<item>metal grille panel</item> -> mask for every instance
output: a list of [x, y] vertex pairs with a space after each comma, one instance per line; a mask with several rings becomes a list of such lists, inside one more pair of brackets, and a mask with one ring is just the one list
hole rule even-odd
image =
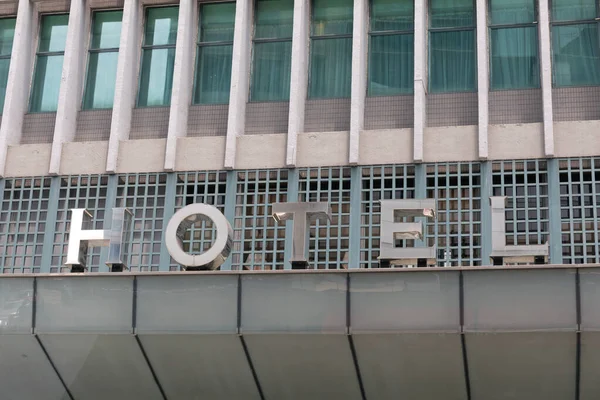
[[[378, 267], [378, 260], [380, 244], [381, 209], [380, 200], [397, 199], [410, 199], [415, 197], [415, 166], [404, 165], [388, 166], [380, 166], [362, 167], [361, 172], [361, 214], [360, 237], [360, 268], [371, 268]], [[401, 241], [395, 245], [401, 247], [414, 245], [414, 241]]]
[[21, 144], [45, 144], [52, 143], [54, 134], [56, 115], [56, 113], [32, 113], [30, 114], [25, 114], [23, 124], [23, 133], [21, 139]]
[[348, 268], [349, 250], [351, 178], [351, 168], [345, 167], [332, 167], [328, 168], [309, 168], [300, 170], [299, 195], [299, 201], [322, 202], [329, 202], [332, 210], [332, 220], [329, 225], [317, 222], [310, 227], [309, 252], [309, 264], [311, 268], [324, 269], [331, 269]]
[[495, 91], [489, 92], [489, 116], [490, 124], [534, 123], [543, 121], [543, 113], [542, 94], [541, 89], [531, 89], [529, 90], [515, 90]]
[[272, 216], [272, 203], [286, 202], [288, 194], [288, 170], [257, 170], [237, 172], [237, 191], [234, 221], [234, 231], [235, 237], [232, 262], [232, 269], [276, 270], [284, 268], [285, 239], [286, 223], [277, 224]]
[[[83, 175], [81, 176], [66, 176], [61, 178], [55, 229], [53, 249], [52, 253], [51, 272], [59, 272], [69, 270], [65, 266], [69, 237], [71, 214], [71, 209], [78, 208], [86, 208], [92, 216], [91, 224], [83, 225], [83, 229], [103, 229], [107, 202], [108, 176], [98, 175]], [[88, 251], [87, 265], [90, 272], [100, 272], [101, 260], [101, 252], [107, 249], [96, 247], [90, 247]]]
[[288, 129], [289, 109], [289, 102], [252, 102], [247, 104], [246, 113], [246, 134], [276, 134], [287, 133]]
[[600, 158], [582, 158], [581, 159], [561, 160], [559, 169], [562, 243], [563, 262], [567, 264], [600, 263], [600, 228], [598, 222], [598, 218], [600, 214]]
[[528, 160], [524, 161], [500, 161], [492, 163], [493, 196], [507, 196], [506, 205], [506, 245], [530, 245], [543, 244], [548, 241], [549, 227], [549, 207], [547, 162], [543, 160]]
[[553, 107], [554, 121], [560, 121], [591, 120], [600, 120], [600, 87], [595, 86], [593, 87], [554, 88], [552, 91]]
[[305, 132], [311, 132], [347, 131], [350, 129], [350, 99], [344, 98], [340, 99], [307, 100], [305, 114]]
[[[131, 246], [128, 263], [132, 271], [159, 271], [161, 246], [163, 239], [163, 230], [167, 228], [163, 220], [165, 209], [166, 187], [167, 175], [159, 173], [150, 173], [148, 174], [127, 174], [118, 176], [116, 207], [127, 207], [133, 214], [134, 222], [130, 240]], [[175, 195], [170, 192], [170, 196]]]
[[93, 110], [79, 111], [77, 119], [77, 128], [75, 136], [75, 142], [94, 141], [108, 141], [110, 137], [111, 124], [112, 118], [112, 109], [105, 110]]
[[427, 126], [431, 127], [446, 126], [453, 126], [474, 125], [478, 125], [478, 100], [477, 93], [472, 93], [455, 93], [429, 94], [427, 97]]
[[133, 109], [132, 118], [132, 123], [130, 135], [130, 139], [162, 139], [167, 137], [168, 131], [170, 108], [168, 107], [151, 107], [147, 108], [137, 108]]
[[405, 95], [402, 96], [367, 97], [365, 104], [365, 129], [387, 129], [412, 128], [414, 124], [414, 95]]
[[50, 199], [50, 192], [51, 178], [18, 178], [5, 180], [3, 193], [2, 206], [0, 213], [0, 269], [2, 273], [10, 273], [21, 272], [25, 273], [40, 272], [42, 253], [44, 241], [48, 206]]
[[437, 205], [437, 224], [430, 220], [426, 223], [427, 229], [427, 239], [428, 246], [437, 245], [438, 255], [438, 266], [475, 266], [482, 265], [482, 247], [481, 204], [482, 200], [480, 164], [472, 163], [442, 163], [438, 164], [427, 165], [426, 180], [426, 197], [436, 199]]
[[221, 104], [217, 105], [195, 105], [190, 107], [188, 117], [188, 137], [209, 136], [224, 136], [227, 134], [228, 112], [229, 106], [226, 104]]

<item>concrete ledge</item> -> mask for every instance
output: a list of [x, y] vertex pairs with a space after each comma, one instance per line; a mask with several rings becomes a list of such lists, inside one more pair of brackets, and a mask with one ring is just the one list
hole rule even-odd
[[413, 129], [384, 129], [382, 130], [366, 130], [361, 132], [360, 136], [359, 163], [363, 165], [378, 164], [407, 163], [413, 162]]
[[324, 132], [304, 133], [298, 134], [298, 144], [297, 167], [314, 167], [323, 166], [348, 165], [349, 131], [340, 131], [338, 132]]
[[265, 134], [263, 135], [249, 135], [239, 136], [237, 140], [236, 163], [235, 162], [236, 169], [273, 168], [284, 168], [286, 152], [287, 134]]
[[143, 139], [139, 140], [120, 141], [117, 168], [116, 172], [121, 173], [156, 172], [163, 171], [166, 146], [166, 139]]
[[27, 144], [12, 146], [8, 147], [7, 160], [4, 177], [41, 176], [49, 175], [49, 166], [52, 143], [46, 144]]
[[461, 161], [473, 161], [478, 160], [479, 151], [478, 146], [478, 128], [475, 124], [465, 126], [437, 127], [431, 127], [425, 128], [424, 143], [424, 154], [423, 161], [430, 162]]
[[225, 142], [225, 136], [206, 136], [204, 137], [181, 137], [177, 139], [177, 153], [175, 159], [175, 170], [179, 171], [202, 170], [208, 170], [223, 169], [224, 162]]
[[596, 120], [591, 120], [587, 121], [572, 121], [558, 122], [554, 123], [555, 157], [561, 157], [594, 156], [600, 154], [600, 121]]
[[520, 159], [545, 158], [544, 145], [544, 132], [542, 123], [531, 123], [529, 124], [518, 124], [490, 125], [489, 130], [489, 159]]
[[91, 142], [76, 142], [64, 143], [62, 146], [62, 154], [60, 168], [60, 174], [100, 174], [105, 173], [107, 155], [108, 151], [108, 141], [95, 141]]

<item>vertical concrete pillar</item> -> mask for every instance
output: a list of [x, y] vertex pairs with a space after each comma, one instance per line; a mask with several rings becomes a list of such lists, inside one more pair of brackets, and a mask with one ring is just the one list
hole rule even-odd
[[59, 174], [63, 143], [72, 141], [75, 137], [77, 116], [81, 102], [82, 85], [86, 59], [85, 50], [86, 26], [86, 0], [71, 0], [63, 66], [59, 93], [57, 113], [49, 167], [49, 174]]
[[251, 54], [251, 32], [253, 17], [253, 0], [237, 0], [235, 22], [232, 62], [232, 70], [227, 132], [225, 153], [224, 168], [234, 168], [235, 164], [236, 153], [237, 137], [244, 134], [246, 107], [249, 91], [249, 85]]
[[359, 160], [360, 134], [364, 127], [365, 102], [367, 87], [368, 34], [368, 21], [369, 15], [368, 4], [368, 0], [354, 0], [352, 64], [351, 108], [350, 134], [349, 145], [349, 164], [357, 164]]
[[426, 123], [426, 107], [427, 85], [427, 0], [415, 0], [415, 15], [414, 38], [414, 118], [413, 141], [413, 158], [415, 162], [420, 162], [423, 160], [424, 134]]
[[193, 79], [195, 48], [196, 50], [195, 41], [197, 34], [196, 24], [198, 13], [197, 2], [193, 0], [180, 0], [179, 6], [178, 27], [176, 50], [175, 58], [171, 101], [168, 134], [167, 138], [164, 169], [171, 171], [175, 169], [177, 138], [187, 136], [187, 130], [188, 116], [192, 93], [191, 86]]
[[34, 47], [35, 40], [34, 29], [37, 25], [36, 20], [37, 14], [34, 9], [34, 4], [27, 0], [19, 0], [11, 59], [5, 96], [5, 102], [2, 117], [2, 123], [0, 129], [0, 175], [4, 175], [8, 146], [19, 144], [22, 135], [24, 114], [27, 110], [30, 83], [35, 51]]
[[117, 67], [114, 100], [106, 168], [107, 172], [116, 172], [120, 141], [128, 139], [131, 127], [132, 113], [137, 93], [137, 76], [140, 47], [140, 36], [141, 8], [138, 0], [127, 0], [124, 5], [119, 52]]
[[552, 96], [552, 77], [551, 54], [551, 44], [549, 22], [549, 7], [548, 0], [539, 0], [538, 6], [539, 20], [540, 61], [541, 69], [541, 82], [543, 106], [544, 145], [545, 155], [552, 158], [554, 155], [553, 115]]
[[489, 114], [489, 58], [487, 34], [487, 2], [484, 0], [477, 0], [476, 5], [477, 46], [478, 88], [478, 143], [479, 159], [488, 159], [488, 136]]
[[307, 97], [309, 58], [310, 13], [309, 6], [309, 1], [305, 0], [295, 0], [294, 3], [291, 72], [289, 113], [286, 159], [286, 165], [289, 167], [295, 167], [297, 154], [297, 140], [298, 134], [304, 131], [305, 106]]

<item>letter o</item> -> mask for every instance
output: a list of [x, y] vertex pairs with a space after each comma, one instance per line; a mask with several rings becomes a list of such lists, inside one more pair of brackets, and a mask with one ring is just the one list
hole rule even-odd
[[[168, 223], [165, 241], [168, 251], [175, 261], [186, 267], [206, 267], [209, 269], [215, 269], [221, 265], [229, 255], [231, 251], [233, 240], [233, 229], [225, 217], [216, 207], [210, 205], [199, 203], [195, 203], [187, 206], [176, 212]], [[206, 221], [211, 220], [216, 230], [216, 239], [210, 249], [203, 253], [198, 255], [187, 254], [183, 249], [182, 243], [186, 230], [193, 224], [202, 220]]]

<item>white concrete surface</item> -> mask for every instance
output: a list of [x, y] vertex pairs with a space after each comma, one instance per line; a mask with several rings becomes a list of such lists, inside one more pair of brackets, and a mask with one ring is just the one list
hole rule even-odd
[[248, 100], [251, 62], [253, 7], [254, 2], [251, 0], [236, 0], [236, 9], [232, 59], [232, 71], [229, 110], [225, 153], [224, 168], [235, 168], [235, 164], [237, 144], [237, 138], [244, 134], [245, 126], [246, 105]]
[[549, 5], [548, 0], [539, 0], [538, 6], [539, 20], [539, 42], [541, 74], [541, 80], [543, 107], [544, 143], [544, 151], [546, 156], [553, 157], [555, 152], [554, 145], [553, 121], [552, 88], [551, 42], [549, 23]]
[[369, 5], [369, 0], [354, 0], [353, 40], [352, 41], [352, 69], [351, 102], [350, 131], [348, 160], [350, 164], [355, 164], [359, 162], [360, 148], [360, 136], [361, 132], [364, 128], [365, 102], [367, 90], [368, 39]]
[[336, 132], [301, 133], [298, 137], [297, 167], [320, 166], [348, 165], [349, 131], [339, 131]]
[[382, 130], [365, 130], [361, 132], [360, 156], [359, 160], [362, 165], [382, 164], [405, 163], [411, 163], [413, 159], [413, 134], [412, 129], [386, 129]]
[[600, 121], [595, 120], [591, 121], [574, 121], [554, 122], [555, 157], [561, 157], [595, 156], [600, 155], [600, 142], [599, 138], [600, 128]]
[[477, 0], [476, 8], [477, 26], [477, 61], [478, 73], [477, 77], [478, 87], [478, 153], [480, 159], [488, 159], [488, 136], [489, 114], [489, 58], [487, 18], [487, 4], [486, 0]]
[[511, 159], [544, 158], [544, 134], [543, 123], [532, 123], [528, 124], [520, 124], [490, 125], [489, 132], [489, 159]]
[[423, 160], [424, 154], [424, 136], [426, 124], [426, 107], [427, 85], [427, 4], [426, 0], [415, 0], [414, 9], [415, 15], [414, 38], [414, 104], [413, 157], [414, 161], [419, 162]]
[[273, 168], [285, 168], [286, 145], [287, 135], [283, 134], [266, 134], [264, 135], [247, 135], [238, 137], [238, 143], [236, 165], [236, 169]]
[[52, 144], [25, 144], [23, 145], [16, 145], [8, 147], [4, 177], [44, 176], [48, 175], [48, 171]]
[[224, 163], [225, 145], [225, 136], [206, 136], [204, 137], [186, 137], [178, 138], [178, 152], [175, 167], [176, 171], [203, 170], [217, 170], [222, 169]]
[[424, 150], [424, 154], [423, 161], [431, 162], [438, 161], [472, 161], [478, 159], [478, 127], [474, 125], [469, 126], [439, 127], [429, 127], [425, 129]]
[[163, 170], [166, 144], [166, 139], [145, 139], [141, 140], [130, 140], [121, 142], [119, 149], [119, 154], [116, 172], [120, 173], [131, 172], [159, 172]]
[[62, 152], [61, 163], [59, 173], [63, 175], [74, 174], [72, 175], [83, 174], [101, 174], [105, 172], [107, 152], [108, 152], [108, 141], [94, 141], [92, 142], [70, 142], [62, 144]]

